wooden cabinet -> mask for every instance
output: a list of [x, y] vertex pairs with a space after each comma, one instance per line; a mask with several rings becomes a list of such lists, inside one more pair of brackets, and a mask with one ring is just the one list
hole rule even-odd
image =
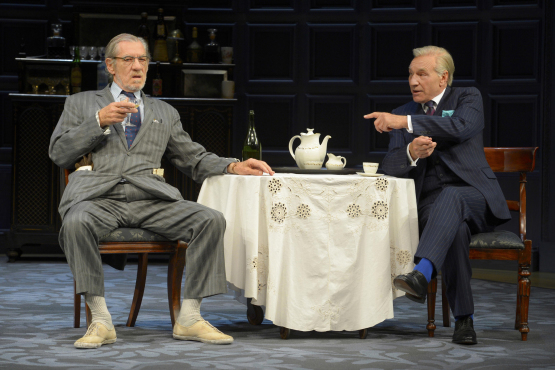
[[[63, 188], [63, 183], [60, 169], [49, 159], [48, 150], [51, 135], [62, 113], [66, 96], [60, 95], [29, 94], [30, 86], [25, 78], [25, 71], [28, 67], [23, 66], [20, 84], [23, 93], [10, 94], [13, 110], [14, 134], [11, 228], [8, 237], [8, 256], [11, 262], [18, 258], [26, 247], [33, 246], [36, 253], [60, 253], [57, 240], [61, 221], [57, 209]], [[236, 99], [210, 99], [196, 98], [160, 97], [179, 111], [184, 128], [195, 142], [199, 142], [209, 151], [222, 156], [231, 156], [231, 131]], [[175, 169], [168, 161], [163, 161], [166, 181], [179, 189], [185, 199], [195, 201], [200, 190], [200, 186]], [[176, 66], [166, 66], [168, 74], [181, 72]], [[172, 92], [175, 87], [167, 87]]]

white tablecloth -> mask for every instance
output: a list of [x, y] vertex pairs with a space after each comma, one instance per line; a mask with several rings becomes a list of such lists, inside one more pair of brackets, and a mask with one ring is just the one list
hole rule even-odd
[[373, 178], [356, 175], [311, 175], [278, 174], [263, 177], [228, 175], [211, 177], [205, 180], [197, 202], [222, 212], [228, 222], [224, 240], [226, 273], [229, 287], [252, 299], [254, 305], [265, 306], [265, 318], [279, 326], [302, 331], [325, 331], [356, 330], [371, 327], [393, 316], [393, 299], [405, 294], [393, 288], [392, 279], [398, 274], [411, 271], [413, 267], [413, 256], [418, 244], [418, 226], [414, 184], [413, 180], [385, 177]]

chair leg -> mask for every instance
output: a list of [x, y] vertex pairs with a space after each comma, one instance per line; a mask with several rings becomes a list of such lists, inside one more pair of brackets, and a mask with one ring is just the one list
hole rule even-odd
[[435, 321], [435, 306], [436, 302], [437, 284], [437, 277], [432, 279], [428, 285], [427, 292], [427, 297], [428, 319], [428, 323], [426, 327], [428, 331], [428, 337], [434, 337], [434, 332], [436, 328]]
[[520, 265], [519, 265], [518, 269], [517, 290], [516, 313], [515, 320], [515, 324], [514, 328], [519, 331], [521, 324], [521, 289], [520, 285], [521, 279], [522, 269]]
[[81, 301], [81, 295], [77, 294], [76, 293], [76, 283], [74, 279], [74, 328], [79, 328], [80, 326], [80, 321]]
[[443, 322], [443, 326], [446, 327], [450, 327], [450, 309], [446, 294], [446, 287], [445, 282], [443, 276], [442, 277], [441, 281], [442, 287], [442, 304]]
[[186, 243], [179, 241], [175, 252], [171, 254], [168, 266], [167, 287], [168, 285], [168, 298], [171, 321], [173, 327], [179, 315], [181, 307], [181, 287], [183, 274], [185, 263]]
[[531, 274], [529, 270], [529, 265], [521, 265], [519, 268], [520, 275], [518, 284], [520, 304], [519, 308], [520, 312], [520, 322], [519, 329], [521, 336], [522, 341], [526, 341], [528, 332], [530, 331], [528, 325], [528, 310], [529, 306], [530, 286], [530, 280], [529, 278]]
[[87, 303], [85, 302], [86, 320], [87, 324], [87, 328], [91, 325], [92, 319], [92, 314], [89, 307]]
[[128, 327], [134, 327], [141, 306], [146, 280], [147, 271], [148, 263], [148, 253], [138, 253], [138, 263], [136, 283], [134, 294], [129, 316], [126, 325]]

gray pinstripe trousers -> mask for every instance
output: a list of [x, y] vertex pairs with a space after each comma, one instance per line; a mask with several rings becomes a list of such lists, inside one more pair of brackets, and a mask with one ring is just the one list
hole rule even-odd
[[184, 289], [184, 298], [199, 298], [227, 292], [223, 244], [223, 238], [225, 230], [225, 219], [221, 213], [197, 203], [183, 200], [171, 202], [158, 199], [130, 184], [118, 184], [102, 197], [76, 204], [65, 215], [59, 237], [60, 245], [64, 252], [76, 282], [78, 294], [90, 293], [95, 295], [104, 296], [104, 274], [98, 244], [99, 239], [113, 230], [122, 227], [134, 227], [147, 229], [172, 240], [182, 240], [189, 244], [186, 254], [186, 265]]
[[426, 258], [431, 261], [436, 269], [441, 270], [447, 289], [447, 297], [454, 316], [474, 314], [474, 303], [470, 283], [472, 272], [469, 256], [469, 245], [472, 234], [489, 231], [493, 229], [492, 217], [484, 197], [478, 190], [470, 186], [448, 186], [443, 189], [439, 188], [420, 201], [418, 210], [421, 235], [419, 244], [415, 257], [415, 263], [422, 258]]

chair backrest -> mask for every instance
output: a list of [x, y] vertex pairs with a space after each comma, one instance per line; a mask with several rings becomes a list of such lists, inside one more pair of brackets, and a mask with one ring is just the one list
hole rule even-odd
[[536, 155], [538, 147], [522, 147], [502, 148], [484, 147], [486, 159], [494, 172], [519, 172], [520, 176], [519, 180], [520, 184], [519, 195], [519, 200], [506, 200], [510, 211], [519, 211], [520, 238], [524, 241], [526, 237], [526, 173], [534, 171]]

